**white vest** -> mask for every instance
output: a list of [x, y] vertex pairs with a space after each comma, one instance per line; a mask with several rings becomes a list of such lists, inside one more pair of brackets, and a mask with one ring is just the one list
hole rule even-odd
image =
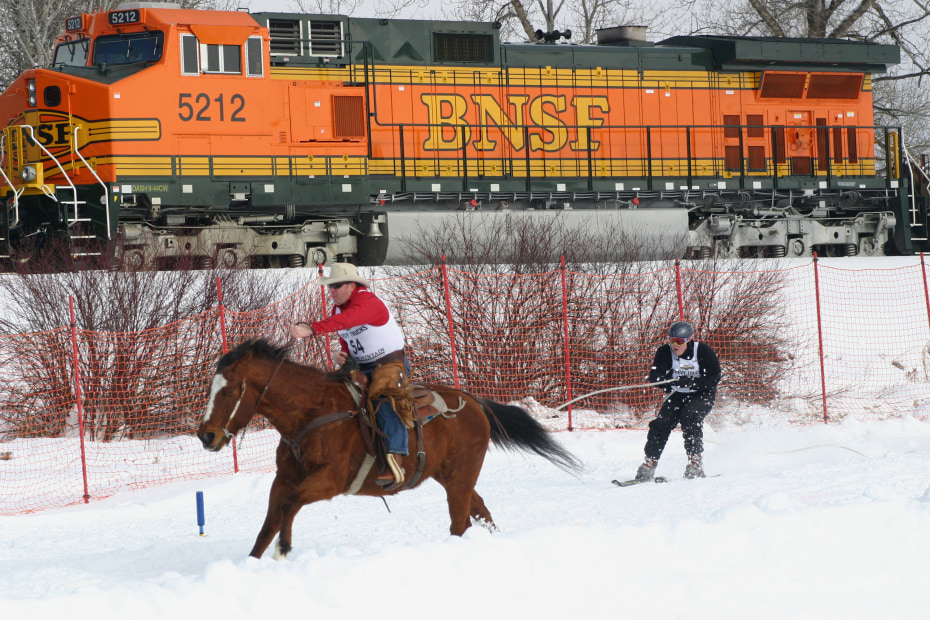
[[[672, 362], [672, 375], [674, 379], [682, 376], [697, 379], [701, 377], [700, 367], [697, 356], [698, 342], [694, 342], [692, 349], [692, 358], [680, 358], [671, 352]], [[681, 393], [690, 393], [695, 391], [690, 388], [678, 387], [677, 391]]]
[[[338, 331], [339, 336], [348, 344], [350, 356], [358, 363], [368, 363], [376, 361], [386, 354], [403, 349], [405, 345], [403, 333], [388, 307], [389, 319], [384, 325], [376, 326], [366, 324]], [[340, 309], [336, 307], [336, 314], [341, 313]]]

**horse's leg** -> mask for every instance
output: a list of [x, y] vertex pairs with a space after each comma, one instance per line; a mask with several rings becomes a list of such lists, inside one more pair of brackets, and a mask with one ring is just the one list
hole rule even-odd
[[293, 522], [296, 516], [303, 504], [298, 502], [296, 496], [292, 495], [286, 499], [282, 508], [282, 521], [279, 534], [276, 545], [274, 557], [275, 560], [285, 559], [292, 548], [292, 530]]
[[294, 519], [301, 508], [305, 505], [318, 501], [330, 499], [338, 495], [341, 489], [337, 482], [330, 467], [318, 468], [314, 473], [303, 480], [284, 500], [281, 510], [282, 519], [274, 557], [278, 560], [285, 558], [292, 549], [292, 528]]
[[481, 499], [474, 490], [480, 468], [481, 462], [476, 467], [467, 467], [461, 463], [445, 463], [433, 476], [446, 490], [447, 500], [450, 518], [450, 534], [460, 536], [471, 526], [471, 515], [487, 516], [490, 521], [490, 515]]
[[496, 525], [493, 520], [489, 511], [486, 507], [481, 497], [477, 492], [473, 490], [470, 505], [470, 516], [473, 522], [483, 523], [490, 531], [497, 531]]
[[249, 555], [256, 558], [260, 558], [281, 528], [283, 516], [283, 508], [286, 498], [293, 490], [292, 483], [284, 480], [280, 475], [276, 475], [269, 494], [269, 502], [266, 517]]
[[456, 536], [460, 536], [471, 526], [470, 517], [470, 507], [471, 497], [473, 490], [461, 488], [457, 485], [446, 486], [448, 507], [451, 522], [450, 527], [450, 533]]

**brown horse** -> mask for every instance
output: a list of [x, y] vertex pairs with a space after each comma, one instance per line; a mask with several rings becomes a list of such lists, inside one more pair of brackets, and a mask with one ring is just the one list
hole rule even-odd
[[[267, 516], [249, 555], [260, 558], [279, 531], [275, 559], [285, 557], [291, 549], [292, 523], [301, 506], [343, 494], [385, 496], [407, 488], [385, 489], [374, 483], [377, 472], [358, 421], [360, 409], [353, 394], [351, 372], [327, 373], [286, 359], [287, 347], [275, 347], [264, 340], [246, 341], [220, 359], [203, 419], [197, 434], [206, 449], [217, 452], [257, 414], [262, 415], [282, 434], [276, 453], [277, 472], [271, 487]], [[523, 409], [490, 401], [451, 388], [431, 385], [453, 412], [422, 426], [423, 463], [414, 454], [401, 461], [408, 476], [422, 466], [418, 482], [431, 477], [446, 489], [452, 535], [461, 535], [471, 524], [471, 520], [481, 520], [494, 527], [492, 518], [481, 497], [474, 490], [489, 443], [534, 452], [568, 471], [580, 470], [580, 463], [560, 445]], [[411, 429], [410, 446], [418, 445]]]

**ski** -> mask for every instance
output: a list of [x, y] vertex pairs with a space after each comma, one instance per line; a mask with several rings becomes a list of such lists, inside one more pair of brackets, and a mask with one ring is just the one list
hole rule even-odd
[[[662, 476], [657, 476], [650, 480], [645, 480], [639, 481], [634, 479], [622, 481], [620, 480], [613, 480], [610, 482], [619, 487], [626, 487], [636, 485], [645, 482], [666, 483], [670, 481], [669, 478]], [[712, 474], [703, 478], [711, 478], [718, 477], [722, 474]]]
[[647, 482], [663, 483], [668, 482], [667, 478], [662, 476], [658, 476], [654, 478], [647, 480], [638, 480], [634, 479], [622, 481], [618, 480], [612, 480], [612, 483], [619, 487], [624, 487], [631, 486]]

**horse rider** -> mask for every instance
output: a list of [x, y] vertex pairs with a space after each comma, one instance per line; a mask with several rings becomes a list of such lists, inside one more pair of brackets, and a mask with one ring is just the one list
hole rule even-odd
[[673, 382], [660, 385], [668, 394], [657, 416], [650, 424], [644, 451], [645, 459], [636, 472], [636, 481], [653, 480], [657, 464], [672, 430], [680, 423], [688, 462], [684, 474], [685, 479], [703, 478], [703, 422], [715, 403], [716, 389], [721, 377], [721, 370], [717, 354], [707, 343], [694, 341], [694, 329], [688, 322], [678, 321], [671, 325], [668, 332], [668, 343], [660, 346], [656, 352], [648, 377], [650, 384], [674, 379]]
[[290, 326], [290, 334], [294, 339], [337, 332], [342, 349], [334, 354], [336, 366], [342, 367], [350, 356], [369, 379], [369, 399], [375, 407], [375, 415], [378, 425], [386, 436], [388, 469], [376, 478], [377, 484], [387, 487], [395, 487], [403, 483], [405, 477], [401, 459], [408, 454], [408, 432], [393, 403], [393, 396], [405, 392], [409, 376], [409, 364], [406, 358], [404, 333], [384, 302], [369, 290], [370, 282], [358, 274], [355, 265], [348, 263], [334, 263], [329, 277], [320, 278], [320, 283], [326, 286], [334, 306], [332, 314], [329, 318], [310, 323], [300, 322]]

